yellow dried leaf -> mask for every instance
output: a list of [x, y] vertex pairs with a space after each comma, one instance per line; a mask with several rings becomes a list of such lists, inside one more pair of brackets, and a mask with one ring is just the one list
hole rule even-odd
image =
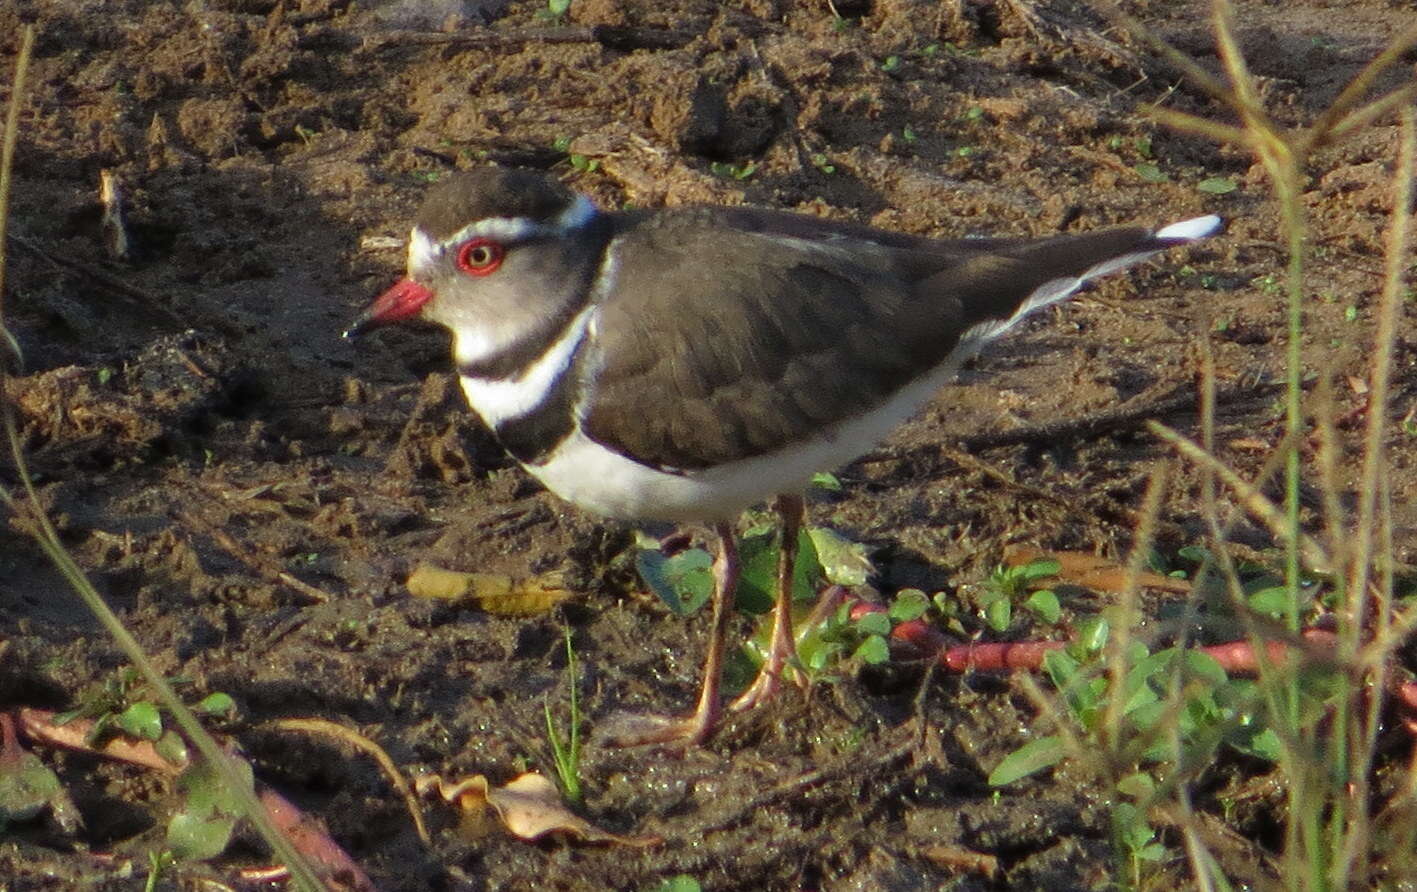
[[534, 615], [544, 613], [571, 596], [571, 592], [563, 587], [561, 574], [554, 572], [528, 578], [519, 578], [503, 574], [465, 573], [420, 563], [406, 581], [407, 589], [413, 597], [455, 601], [469, 600], [490, 613], [501, 615]]
[[463, 829], [483, 827], [489, 805], [510, 833], [530, 842], [552, 832], [568, 833], [588, 842], [615, 843], [634, 846], [656, 845], [662, 841], [658, 836], [622, 836], [604, 831], [569, 810], [552, 782], [539, 773], [525, 773], [501, 788], [492, 788], [484, 776], [478, 775], [450, 784], [435, 779], [435, 786], [446, 801], [455, 803], [464, 816]]
[[466, 595], [470, 586], [469, 574], [444, 569], [426, 564], [419, 564], [406, 581], [406, 586], [412, 597], [445, 600], [458, 600]]
[[[1086, 552], [1068, 551], [1056, 551], [1050, 552], [1024, 545], [1014, 545], [1005, 550], [1004, 563], [1011, 567], [1022, 566], [1040, 560], [1054, 560], [1061, 566], [1056, 577], [1035, 580], [1031, 588], [1047, 588], [1062, 582], [1106, 593], [1120, 593], [1126, 586], [1126, 568], [1115, 562]], [[1183, 593], [1190, 591], [1190, 583], [1185, 580], [1168, 577], [1149, 571], [1142, 571], [1138, 577], [1138, 583], [1142, 586]]]

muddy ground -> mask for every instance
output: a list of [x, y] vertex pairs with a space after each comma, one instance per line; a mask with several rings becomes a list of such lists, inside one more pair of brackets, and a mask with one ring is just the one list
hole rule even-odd
[[[609, 829], [664, 837], [649, 849], [461, 837], [441, 810], [427, 849], [376, 768], [323, 739], [259, 729], [270, 718], [317, 715], [361, 729], [410, 773], [485, 774], [497, 782], [550, 762], [540, 713], [545, 695], [564, 710], [563, 627], [572, 629], [589, 729], [616, 709], [672, 710], [689, 704], [698, 680], [704, 621], [675, 618], [627, 571], [631, 528], [578, 514], [510, 464], [460, 403], [441, 336], [393, 330], [352, 346], [338, 337], [349, 318], [401, 271], [401, 240], [427, 184], [453, 168], [493, 162], [548, 169], [605, 204], [751, 203], [929, 234], [1041, 234], [1222, 213], [1227, 235], [1106, 282], [997, 345], [877, 452], [841, 471], [842, 493], [813, 496], [813, 519], [874, 548], [876, 589], [961, 592], [966, 632], [993, 638], [963, 595], [1013, 543], [1125, 555], [1149, 473], [1169, 452], [1135, 423], [997, 448], [967, 437], [1159, 403], [1194, 391], [1200, 343], [1208, 338], [1220, 373], [1222, 457], [1254, 474], [1280, 435], [1284, 332], [1281, 243], [1263, 175], [1246, 154], [1159, 128], [1140, 112], [1148, 102], [1207, 116], [1224, 112], [1145, 49], [1072, 0], [887, 1], [822, 3], [575, 0], [557, 22], [537, 2], [19, 0], [0, 6], [0, 40], [8, 79], [23, 21], [40, 29], [14, 173], [4, 308], [27, 364], [10, 386], [41, 493], [79, 562], [166, 672], [239, 701], [238, 738], [266, 779], [322, 820], [382, 889], [650, 889], [681, 873], [712, 889], [1094, 888], [1111, 877], [1104, 798], [1068, 767], [995, 793], [985, 775], [1040, 727], [1029, 700], [1009, 678], [856, 670], [734, 721], [699, 751], [587, 749], [585, 814]], [[1303, 195], [1313, 221], [1306, 356], [1312, 371], [1334, 373], [1339, 414], [1362, 408], [1348, 377], [1364, 375], [1380, 273], [1397, 126], [1385, 119], [1314, 164]], [[139, 888], [170, 807], [167, 786], [139, 770], [48, 752], [84, 816], [81, 833], [27, 825], [0, 842], [0, 888]], [[17, 523], [0, 529], [0, 631], [4, 704], [65, 708], [122, 660]], [[1413, 14], [1403, 3], [1243, 3], [1240, 33], [1268, 105], [1288, 124], [1310, 120]], [[497, 574], [564, 573], [578, 596], [548, 615], [517, 619], [408, 597], [401, 583], [419, 561]], [[1279, 838], [1272, 790], [1215, 836], [1232, 880], [1264, 886]], [[1167, 40], [1217, 69], [1204, 2], [1127, 4]], [[1417, 440], [1394, 425], [1390, 444], [1398, 555], [1414, 559]], [[1193, 473], [1178, 467], [1161, 513], [1160, 551], [1203, 541]], [[96, 202], [100, 169], [112, 170], [126, 191], [132, 256], [108, 257]], [[1396, 422], [1417, 400], [1416, 306], [1407, 303], [1397, 361]], [[1197, 803], [1221, 822], [1215, 790], [1263, 789], [1263, 764], [1220, 764]], [[240, 846], [226, 860], [176, 869], [188, 882], [263, 861], [259, 847]], [[1186, 867], [1174, 845], [1154, 879], [1185, 886]], [[1181, 400], [1158, 417], [1193, 435], [1197, 414]], [[1084, 593], [1067, 605], [1071, 618], [1100, 610], [1109, 596]], [[970, 870], [961, 852], [998, 857], [994, 879]], [[1236, 537], [1258, 550], [1271, 545], [1261, 529], [1240, 522]], [[1196, 189], [1217, 176], [1239, 187], [1222, 195]], [[1412, 74], [1409, 58], [1383, 84]], [[1360, 432], [1340, 431], [1353, 456]], [[1338, 468], [1347, 492], [1358, 468]]]

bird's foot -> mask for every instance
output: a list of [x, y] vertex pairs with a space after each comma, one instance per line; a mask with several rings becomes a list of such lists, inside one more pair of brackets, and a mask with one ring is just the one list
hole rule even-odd
[[[751, 684], [729, 704], [728, 709], [733, 712], [742, 712], [758, 707], [776, 695], [783, 686], [783, 669], [791, 660], [784, 659], [781, 663], [775, 666], [765, 664]], [[804, 691], [809, 687], [805, 673], [799, 668], [794, 676], [797, 686]]]
[[605, 746], [621, 748], [654, 744], [667, 744], [686, 747], [698, 746], [705, 742], [716, 728], [721, 710], [715, 705], [709, 709], [700, 708], [689, 716], [670, 716], [624, 712], [615, 713], [598, 723], [596, 735]]

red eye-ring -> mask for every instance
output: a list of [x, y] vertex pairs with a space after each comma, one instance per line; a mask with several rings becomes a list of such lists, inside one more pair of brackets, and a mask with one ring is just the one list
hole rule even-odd
[[498, 242], [485, 238], [474, 238], [461, 245], [457, 254], [457, 264], [459, 268], [470, 275], [483, 276], [490, 274], [500, 266], [504, 255], [504, 248]]

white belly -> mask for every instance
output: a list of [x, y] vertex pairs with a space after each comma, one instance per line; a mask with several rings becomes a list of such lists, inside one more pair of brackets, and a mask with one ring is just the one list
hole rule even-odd
[[554, 451], [544, 463], [526, 468], [552, 492], [581, 508], [606, 516], [635, 520], [706, 521], [732, 519], [745, 508], [778, 494], [802, 491], [816, 472], [835, 469], [866, 451], [917, 410], [953, 372], [953, 363], [898, 392], [888, 403], [866, 415], [836, 425], [825, 434], [783, 450], [700, 471], [672, 474], [646, 467], [604, 447], [577, 431]]

